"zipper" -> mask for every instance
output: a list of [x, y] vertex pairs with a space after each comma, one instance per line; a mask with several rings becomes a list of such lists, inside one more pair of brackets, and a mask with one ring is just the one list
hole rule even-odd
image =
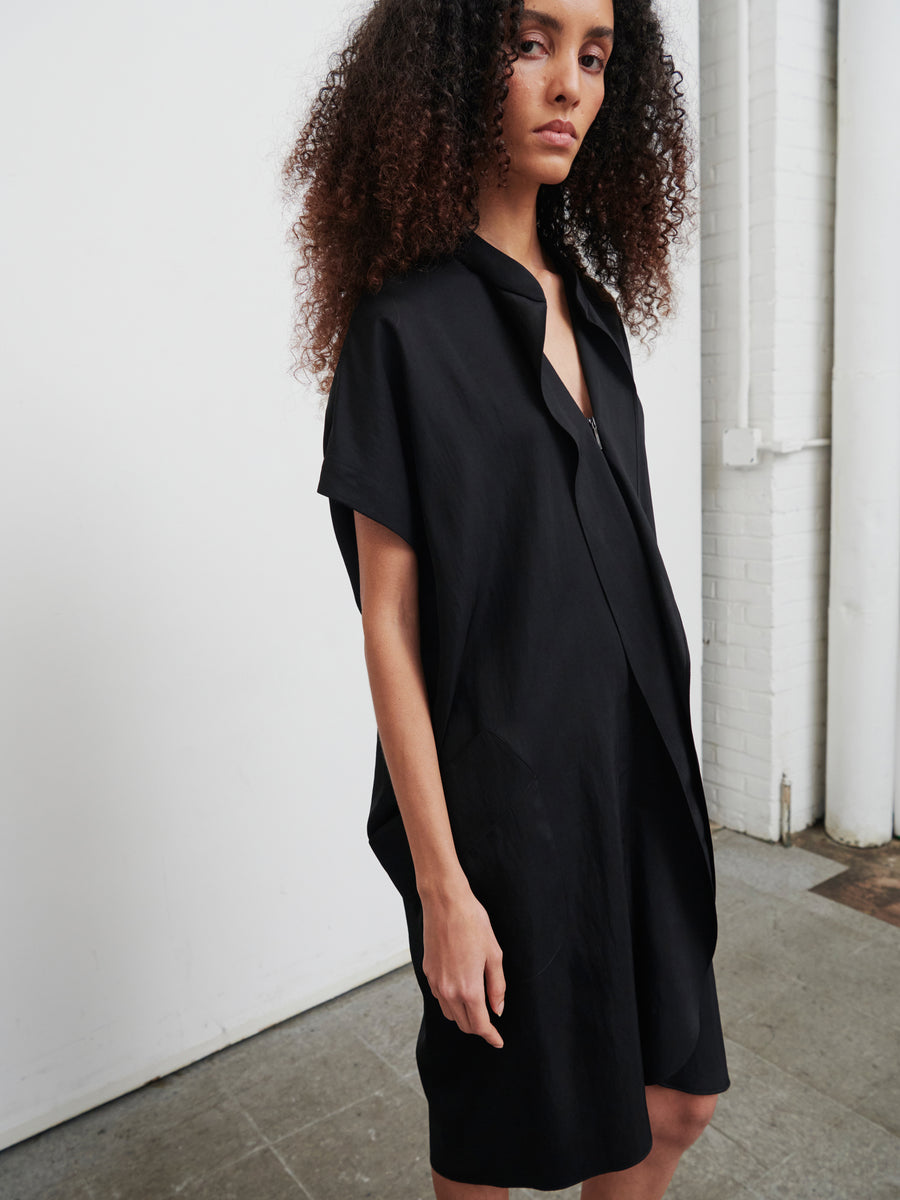
[[598, 428], [594, 417], [593, 415], [587, 418], [592, 428], [594, 435], [599, 447], [602, 449], [602, 443], [599, 434]]

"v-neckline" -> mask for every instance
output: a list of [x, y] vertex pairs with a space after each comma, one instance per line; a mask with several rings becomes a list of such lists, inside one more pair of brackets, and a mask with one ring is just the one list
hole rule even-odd
[[[604, 449], [596, 418], [596, 407], [586, 372], [576, 327], [581, 319], [594, 322], [612, 341], [624, 360], [628, 349], [623, 349], [605, 316], [587, 294], [577, 266], [547, 243], [543, 246], [557, 266], [564, 282], [567, 304], [581, 370], [591, 403], [592, 416], [588, 417], [574, 397], [542, 347], [540, 360], [546, 362], [568, 402], [592, 431], [600, 449]], [[546, 293], [536, 276], [525, 266], [475, 231], [470, 231], [457, 248], [455, 255], [471, 269], [482, 274], [500, 288], [540, 304], [548, 311]], [[546, 340], [546, 315], [543, 331]]]
[[592, 411], [590, 415], [585, 413], [574, 397], [550, 359], [546, 352], [542, 350], [542, 356], [550, 367], [559, 382], [565, 393], [580, 415], [589, 422], [596, 416], [593, 411], [594, 405], [593, 398], [590, 394], [590, 390], [584, 370], [583, 366], [579, 363], [591, 404]]
[[[596, 415], [593, 397], [584, 364], [576, 326], [578, 318], [574, 281], [569, 271], [565, 270], [559, 257], [550, 252], [562, 279], [566, 305], [579, 368], [587, 392], [592, 414], [585, 413], [542, 347], [542, 356], [548, 363], [570, 401], [583, 419], [591, 424], [596, 433]], [[542, 285], [536, 280], [544, 297], [545, 309], [549, 314], [549, 307]], [[544, 338], [546, 344], [546, 322]]]
[[586, 374], [584, 375], [585, 383], [591, 402], [592, 414], [588, 417], [574, 398], [546, 353], [542, 350], [542, 361], [546, 363], [558, 382], [560, 388], [573, 407], [591, 431], [591, 435], [597, 443], [600, 450], [604, 449], [603, 441], [601, 437], [595, 416], [593, 412], [594, 404]]

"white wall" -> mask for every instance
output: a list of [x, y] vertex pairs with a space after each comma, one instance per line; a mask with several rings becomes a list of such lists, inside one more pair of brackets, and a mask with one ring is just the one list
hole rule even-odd
[[[255, 7], [190, 0], [138, 7], [93, 0], [78, 6], [38, 2], [7, 16], [0, 66], [0, 99], [16, 120], [3, 123], [3, 332], [0, 593], [0, 933], [4, 970], [0, 1001], [0, 1146], [8, 1145], [372, 977], [407, 958], [402, 907], [364, 840], [375, 738], [358, 617], [317, 482], [322, 432], [315, 401], [289, 377], [290, 270], [276, 175], [290, 126], [348, 15], [305, 0]], [[699, 312], [696, 257], [686, 270], [681, 320], [647, 364], [635, 346], [663, 547], [699, 662]], [[697, 19], [681, 19], [686, 46], [692, 48]]]
[[[779, 793], [782, 774], [791, 783], [793, 829], [808, 827], [822, 811], [824, 776], [826, 610], [828, 571], [829, 451], [823, 446], [779, 456], [763, 453], [756, 467], [722, 466], [722, 430], [737, 424], [738, 339], [737, 4], [734, 0], [701, 0], [701, 39], [703, 136], [704, 650], [704, 768], [712, 816], [730, 827], [775, 841], [780, 835]], [[823, 438], [829, 434], [832, 312], [836, 0], [798, 0], [792, 6], [761, 0], [751, 6], [749, 55], [751, 270], [750, 331], [751, 421], [766, 442]]]

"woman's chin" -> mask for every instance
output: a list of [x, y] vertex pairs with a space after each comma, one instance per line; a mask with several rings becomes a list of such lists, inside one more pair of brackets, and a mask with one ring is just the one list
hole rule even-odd
[[554, 153], [544, 153], [534, 165], [534, 174], [539, 178], [539, 182], [551, 185], [563, 182], [568, 177], [575, 157], [558, 150]]
[[532, 165], [531, 169], [514, 172], [521, 179], [535, 186], [545, 185], [550, 186], [561, 184], [568, 176], [573, 162], [567, 158], [564, 162], [561, 158], [558, 162], [544, 162]]
[[569, 175], [570, 169], [570, 165], [566, 169], [562, 169], [552, 172], [547, 171], [543, 172], [538, 182], [547, 186], [554, 186], [563, 183]]

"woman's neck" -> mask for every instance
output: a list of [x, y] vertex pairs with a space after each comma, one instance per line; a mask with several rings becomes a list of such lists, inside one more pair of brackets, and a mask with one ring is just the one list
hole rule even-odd
[[493, 246], [517, 261], [538, 278], [543, 272], [553, 274], [553, 264], [545, 253], [537, 233], [536, 210], [536, 189], [521, 189], [511, 188], [482, 188], [479, 194], [479, 221], [475, 232]]

